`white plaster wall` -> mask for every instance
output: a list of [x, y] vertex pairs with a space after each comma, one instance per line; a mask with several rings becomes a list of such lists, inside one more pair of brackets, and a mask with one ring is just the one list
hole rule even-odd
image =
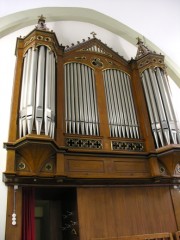
[[0, 178], [0, 239], [5, 239], [4, 237], [5, 227], [6, 211], [7, 193], [7, 189], [3, 182], [2, 181], [2, 174], [5, 170], [6, 160], [6, 151], [3, 147], [3, 142], [6, 142], [8, 138], [8, 130], [9, 118], [10, 110], [11, 94], [13, 78], [14, 66], [15, 59], [13, 55], [14, 51], [14, 41], [15, 43], [13, 36], [12, 35], [4, 38], [0, 39], [0, 80], [1, 85], [0, 90], [0, 107], [1, 111], [0, 118], [0, 173], [1, 177]]

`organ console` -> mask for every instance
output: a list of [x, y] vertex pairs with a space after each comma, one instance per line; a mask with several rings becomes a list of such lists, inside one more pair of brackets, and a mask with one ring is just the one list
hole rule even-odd
[[[171, 233], [177, 232], [180, 227], [179, 203], [180, 197], [178, 190], [180, 178], [179, 164], [180, 150], [180, 126], [173, 107], [163, 55], [155, 53], [147, 48], [142, 41], [138, 38], [136, 58], [128, 61], [115, 52], [100, 40], [96, 38], [96, 33], [92, 33], [93, 37], [68, 47], [60, 46], [55, 34], [46, 27], [45, 20], [42, 15], [35, 29], [23, 38], [17, 38], [16, 54], [17, 60], [10, 124], [9, 139], [4, 145], [7, 150], [7, 164], [3, 179], [8, 188], [8, 200], [6, 232], [6, 239], [22, 239], [22, 229], [25, 229], [23, 203], [26, 196], [24, 189], [32, 188], [35, 192], [35, 202], [44, 207], [48, 205], [49, 216], [41, 222], [50, 221], [40, 230], [48, 233], [42, 238], [37, 236], [36, 240], [57, 239], [121, 239], [125, 236], [153, 235], [151, 239], [172, 239]], [[72, 222], [77, 222], [74, 236], [71, 232], [62, 233], [63, 223], [59, 219], [60, 213], [69, 211], [74, 213]], [[16, 215], [17, 224], [10, 223], [14, 198], [16, 200]], [[16, 192], [16, 199], [14, 195], [14, 186], [18, 186]], [[55, 225], [59, 221], [62, 227]], [[156, 236], [164, 236], [164, 238], [156, 238]], [[139, 236], [138, 239], [148, 239]]]

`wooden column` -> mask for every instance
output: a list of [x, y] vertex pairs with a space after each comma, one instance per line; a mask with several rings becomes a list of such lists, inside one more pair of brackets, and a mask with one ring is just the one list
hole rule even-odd
[[21, 79], [23, 63], [23, 41], [22, 39], [18, 39], [16, 53], [17, 59], [15, 68], [16, 70], [14, 80], [13, 90], [12, 94], [11, 111], [10, 123], [9, 130], [9, 136], [8, 141], [11, 142], [16, 140], [17, 139], [18, 129], [18, 111], [20, 98], [21, 86]]
[[64, 67], [63, 63], [62, 54], [60, 54], [58, 55], [57, 64], [57, 81], [56, 88], [57, 86], [56, 95], [56, 112], [57, 116], [56, 121], [56, 140], [58, 145], [62, 146], [64, 145], [64, 141], [65, 123], [65, 108], [64, 104], [65, 98], [64, 79]]
[[64, 154], [62, 153], [57, 153], [56, 156], [57, 161], [56, 166], [56, 176], [65, 176], [65, 163]]

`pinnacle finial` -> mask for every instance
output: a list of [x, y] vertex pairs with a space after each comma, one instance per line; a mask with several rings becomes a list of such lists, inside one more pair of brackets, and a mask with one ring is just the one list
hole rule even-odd
[[138, 59], [146, 55], [151, 52], [148, 48], [148, 47], [144, 45], [144, 43], [141, 38], [137, 37], [136, 40], [137, 38], [138, 51], [137, 49], [136, 59]]
[[137, 45], [143, 44], [143, 42], [141, 38], [139, 37], [135, 38], [137, 39]]
[[96, 34], [97, 35], [94, 31], [90, 33], [93, 37], [94, 38], [96, 38]]
[[41, 21], [43, 21], [45, 24], [45, 20], [47, 18], [45, 17], [41, 14], [42, 15], [38, 16], [39, 18], [38, 22]]
[[41, 15], [37, 18], [39, 18], [38, 21], [38, 25], [37, 23], [36, 28], [40, 30], [44, 30], [48, 31], [49, 30], [46, 26], [45, 21], [46, 18], [42, 15]]

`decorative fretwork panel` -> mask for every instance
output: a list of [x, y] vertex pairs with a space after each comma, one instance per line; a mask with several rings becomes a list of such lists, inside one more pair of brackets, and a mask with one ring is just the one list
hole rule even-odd
[[130, 151], [136, 151], [134, 152], [144, 151], [144, 144], [140, 142], [132, 142], [116, 141], [112, 141], [112, 150]]
[[77, 63], [72, 63], [65, 64], [65, 113], [66, 129], [66, 133], [74, 134], [91, 135], [99, 135], [99, 119], [98, 114], [96, 97], [95, 80], [94, 71], [89, 67], [83, 64]]
[[107, 106], [108, 112], [108, 117], [111, 136], [111, 137], [132, 138], [139, 138], [139, 130], [136, 115], [133, 98], [130, 84], [130, 80], [129, 75], [119, 70], [111, 69], [110, 69], [103, 71], [105, 89]]
[[94, 139], [90, 139], [74, 138], [66, 138], [65, 141], [65, 145], [72, 148], [82, 148], [97, 149], [102, 149], [102, 141], [100, 140]]

